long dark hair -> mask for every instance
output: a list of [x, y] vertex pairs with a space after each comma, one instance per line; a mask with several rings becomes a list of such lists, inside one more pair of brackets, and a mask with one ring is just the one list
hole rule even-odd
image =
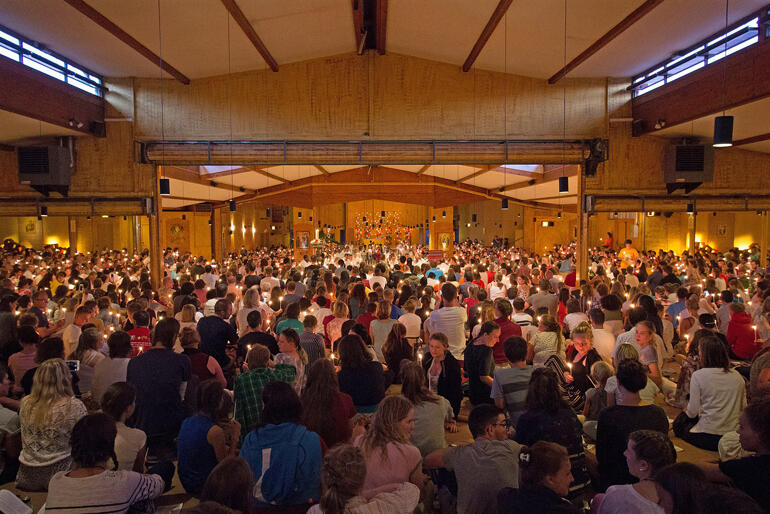
[[325, 442], [330, 443], [334, 439], [335, 427], [335, 420], [333, 410], [336, 395], [340, 391], [335, 370], [333, 364], [324, 357], [315, 361], [309, 369], [307, 376], [307, 383], [301, 397], [302, 409], [302, 422], [309, 430], [317, 433]]
[[526, 411], [541, 410], [551, 414], [555, 413], [560, 409], [568, 406], [562, 395], [562, 391], [556, 373], [550, 368], [536, 368], [532, 373], [526, 398]]
[[372, 360], [371, 355], [366, 351], [364, 343], [361, 337], [355, 333], [351, 333], [341, 338], [338, 344], [338, 348], [340, 359], [340, 364], [342, 368], [356, 368], [361, 367]]
[[401, 367], [401, 371], [402, 385], [401, 394], [416, 406], [424, 402], [428, 402], [437, 403], [440, 399], [425, 386], [425, 372], [419, 364], [415, 362], [404, 362]]

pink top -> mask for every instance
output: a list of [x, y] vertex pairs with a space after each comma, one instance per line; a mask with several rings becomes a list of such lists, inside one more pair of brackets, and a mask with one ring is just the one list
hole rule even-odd
[[[421, 463], [422, 458], [418, 448], [411, 444], [397, 443], [388, 443], [386, 450], [386, 459], [382, 454], [381, 450], [377, 450], [366, 458], [367, 471], [362, 494], [366, 495], [370, 491], [389, 484], [409, 482], [411, 474]], [[356, 439], [355, 445], [360, 447], [361, 437]]]
[[21, 384], [21, 379], [28, 370], [38, 366], [35, 361], [36, 351], [35, 347], [32, 347], [31, 351], [23, 351], [17, 352], [11, 355], [8, 360], [8, 366], [12, 373], [15, 380], [13, 391], [18, 393], [23, 391]]

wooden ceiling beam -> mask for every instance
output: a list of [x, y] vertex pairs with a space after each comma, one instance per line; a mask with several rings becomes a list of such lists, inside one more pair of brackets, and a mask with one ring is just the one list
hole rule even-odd
[[252, 168], [252, 172], [253, 171], [261, 175], [274, 180], [278, 181], [282, 183], [292, 183], [286, 179], [273, 174], [269, 172], [264, 169], [258, 167], [256, 168]]
[[479, 176], [487, 173], [491, 171], [490, 167], [484, 167], [476, 171], [455, 181], [457, 184], [462, 183], [474, 179]]
[[647, 0], [596, 41], [548, 79], [548, 84], [554, 84], [564, 77], [571, 71], [587, 60], [633, 25], [656, 7], [664, 2], [662, 0]]
[[386, 51], [387, 22], [388, 6], [388, 0], [376, 0], [376, 41], [377, 51], [379, 55], [384, 55]]
[[324, 168], [323, 166], [319, 165], [314, 165], [314, 169], [315, 168], [323, 174], [323, 175], [328, 176], [330, 175], [329, 171]]
[[234, 186], [218, 182], [202, 176], [184, 167], [170, 166], [163, 166], [161, 172], [161, 177], [165, 178], [169, 178], [203, 186], [214, 187], [229, 191], [237, 191], [243, 193], [256, 193], [256, 190], [238, 186]]
[[733, 146], [740, 146], [770, 140], [770, 133], [761, 134], [733, 141]]
[[267, 64], [273, 72], [277, 72], [279, 68], [278, 64], [261, 39], [238, 5], [235, 0], [221, 0], [223, 4], [233, 18], [240, 27]]
[[363, 53], [366, 36], [366, 30], [364, 24], [364, 0], [351, 0], [352, 4], [354, 33], [356, 45], [356, 52], [360, 55]]
[[470, 52], [462, 67], [463, 72], [468, 72], [471, 68], [497, 26], [504, 16], [511, 4], [513, 0], [500, 0], [483, 30]]
[[93, 21], [107, 31], [166, 72], [180, 82], [186, 85], [190, 83], [190, 79], [175, 68], [162, 59], [148, 48], [122, 29], [91, 6], [82, 0], [63, 0], [68, 4]]
[[432, 165], [428, 164], [423, 166], [416, 172], [416, 175], [419, 176], [425, 173], [431, 166]]
[[770, 62], [770, 37], [720, 60], [718, 65], [704, 67], [646, 94], [632, 98], [632, 116], [639, 129], [641, 134], [655, 132], [655, 125], [659, 123], [666, 128], [704, 117], [711, 116], [722, 111], [750, 103], [770, 96], [770, 68], [766, 63]]

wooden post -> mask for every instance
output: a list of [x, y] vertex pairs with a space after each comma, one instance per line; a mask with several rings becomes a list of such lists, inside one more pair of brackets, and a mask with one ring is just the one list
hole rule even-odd
[[764, 268], [767, 262], [768, 242], [768, 232], [769, 228], [768, 215], [768, 211], [762, 211], [762, 229], [760, 245], [760, 250], [759, 267]]
[[688, 219], [689, 241], [688, 250], [691, 255], [694, 253], [696, 247], [695, 243], [696, 225], [696, 213], [694, 212], [688, 215]]
[[77, 252], [77, 221], [70, 216], [67, 216], [68, 235], [69, 245], [73, 252]]
[[[222, 259], [224, 254], [223, 251], [223, 239], [224, 235], [221, 217], [221, 208], [214, 208], [212, 211], [212, 226], [213, 236], [212, 247], [213, 259], [218, 261]], [[229, 232], [229, 225], [228, 230]]]
[[149, 219], [150, 278], [152, 287], [156, 290], [160, 287], [162, 279], [162, 251], [160, 243], [160, 211], [159, 178], [159, 169], [157, 165], [155, 168], [155, 178], [153, 182], [152, 210], [148, 213]]
[[588, 232], [589, 216], [585, 209], [584, 193], [585, 185], [585, 177], [581, 166], [578, 177], [577, 211], [578, 215], [577, 262], [577, 274], [576, 276], [578, 285], [580, 280], [588, 278], [588, 249], [589, 245], [588, 236]]

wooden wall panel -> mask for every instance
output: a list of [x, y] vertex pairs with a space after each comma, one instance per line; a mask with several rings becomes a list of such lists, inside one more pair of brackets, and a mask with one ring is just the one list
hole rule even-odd
[[[160, 139], [162, 134], [168, 139], [230, 139], [230, 102], [232, 102], [232, 139], [355, 139], [370, 137], [379, 139], [500, 138], [507, 137], [548, 138], [561, 137], [563, 115], [562, 86], [549, 86], [542, 80], [477, 70], [463, 74], [456, 66], [395, 54], [361, 57], [351, 54], [284, 65], [279, 73], [258, 71], [194, 80], [187, 86], [168, 80], [163, 83], [163, 103], [164, 123], [161, 129], [161, 106], [159, 80], [135, 79], [137, 137], [141, 139]], [[567, 80], [567, 137], [597, 137], [605, 135], [606, 85], [604, 78]]]
[[[459, 224], [459, 237], [461, 242], [470, 239], [476, 239], [488, 245], [494, 237], [508, 238], [510, 245], [523, 244], [524, 232], [524, 207], [510, 203], [508, 210], [502, 211], [501, 202], [497, 200], [478, 202], [457, 206], [455, 211], [460, 215]], [[477, 217], [477, 222], [472, 222], [474, 213]], [[470, 228], [466, 225], [470, 223]]]

